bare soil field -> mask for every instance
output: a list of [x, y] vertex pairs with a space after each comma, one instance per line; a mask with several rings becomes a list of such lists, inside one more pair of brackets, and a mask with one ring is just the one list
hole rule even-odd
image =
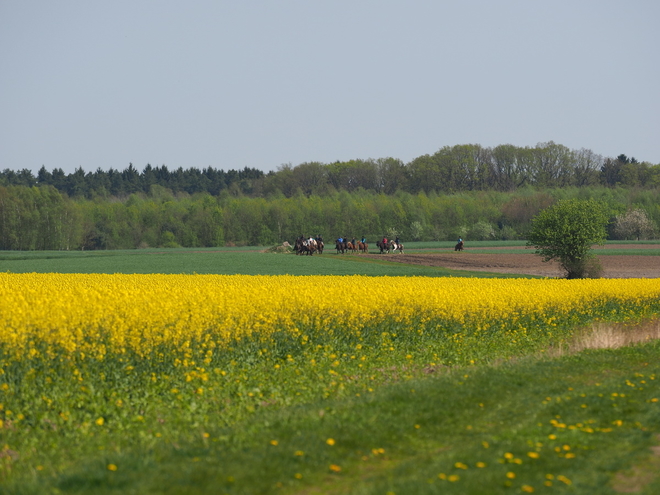
[[[484, 253], [479, 248], [467, 249], [461, 252], [443, 250], [436, 253], [418, 253], [392, 254], [386, 255], [374, 254], [366, 255], [372, 258], [379, 259], [410, 264], [441, 267], [450, 269], [532, 275], [556, 278], [565, 276], [559, 265], [553, 262], [542, 262], [541, 257], [533, 253], [533, 250], [520, 247], [520, 254], [504, 253], [500, 254]], [[603, 249], [596, 249], [595, 252], [603, 268], [602, 278], [660, 278], [660, 257], [655, 256], [631, 255], [599, 255]], [[659, 249], [660, 245], [644, 245], [645, 248]], [[626, 245], [618, 245], [617, 249], [625, 249]], [[630, 246], [637, 249], [641, 246]], [[486, 248], [491, 251], [497, 248]]]

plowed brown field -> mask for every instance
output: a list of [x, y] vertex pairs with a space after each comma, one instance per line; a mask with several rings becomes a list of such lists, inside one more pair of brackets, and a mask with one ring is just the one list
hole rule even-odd
[[[468, 248], [461, 252], [443, 249], [436, 253], [432, 252], [419, 253], [409, 252], [402, 254], [372, 254], [366, 255], [375, 259], [386, 259], [390, 261], [418, 265], [441, 267], [450, 269], [533, 275], [549, 277], [563, 277], [564, 274], [559, 265], [553, 262], [544, 263], [538, 255], [534, 254], [533, 250], [520, 247], [520, 253], [491, 253], [498, 248], [488, 248], [489, 253], [480, 252], [486, 249]], [[660, 257], [656, 256], [632, 255], [607, 255], [602, 252], [608, 248], [596, 248], [595, 252], [598, 256], [603, 269], [602, 278], [660, 278]], [[645, 245], [616, 245], [615, 249], [659, 249], [660, 245], [643, 244]], [[507, 247], [501, 249], [509, 251], [516, 248]]]

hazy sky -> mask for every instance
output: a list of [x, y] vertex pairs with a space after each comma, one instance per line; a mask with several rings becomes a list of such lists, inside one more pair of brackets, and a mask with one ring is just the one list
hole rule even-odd
[[394, 157], [407, 161], [445, 146], [464, 144], [533, 146], [550, 140], [573, 149], [587, 148], [605, 156], [625, 155], [660, 164], [660, 1], [637, 1], [383, 0], [159, 1], [130, 0], [0, 0], [0, 169], [62, 168], [68, 174], [81, 166], [85, 171], [125, 169], [130, 162], [141, 171], [145, 164], [235, 170], [246, 166], [268, 171], [286, 163]]

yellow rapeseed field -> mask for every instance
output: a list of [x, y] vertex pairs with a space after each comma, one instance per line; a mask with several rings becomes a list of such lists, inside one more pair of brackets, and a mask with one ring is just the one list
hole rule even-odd
[[[634, 322], [660, 315], [660, 279], [577, 280], [335, 276], [272, 276], [80, 274], [0, 274], [0, 482], [26, 493], [83, 488], [129, 487], [128, 491], [162, 492], [184, 480], [210, 487], [208, 493], [223, 493], [234, 484], [241, 493], [270, 493], [285, 479], [295, 483], [363, 473], [365, 468], [422, 448], [409, 462], [417, 467], [422, 457], [436, 463], [421, 468], [418, 486], [428, 487], [428, 478], [457, 487], [460, 494], [498, 479], [515, 490], [531, 493], [537, 487], [568, 485], [603, 465], [583, 460], [600, 448], [609, 467], [612, 450], [626, 442], [648, 448], [641, 436], [623, 436], [640, 427], [650, 439], [658, 396], [654, 360], [643, 355], [639, 369], [628, 372], [620, 354], [609, 360], [595, 352], [600, 371], [587, 378], [572, 375], [591, 368], [583, 361], [546, 366], [545, 360], [520, 359], [521, 367], [488, 366], [523, 356], [538, 356], [568, 344], [594, 321]], [[610, 377], [616, 367], [624, 370], [625, 382]], [[288, 488], [305, 491], [303, 485]]]
[[0, 274], [0, 346], [5, 350], [5, 359], [34, 356], [51, 348], [96, 358], [130, 351], [145, 357], [163, 346], [181, 349], [196, 343], [212, 350], [246, 336], [267, 340], [274, 331], [286, 331], [295, 336], [304, 335], [308, 328], [346, 329], [355, 333], [387, 322], [417, 330], [426, 326], [449, 322], [487, 331], [490, 326], [506, 324], [512, 331], [524, 330], [523, 316], [528, 323], [530, 318], [548, 323], [573, 314], [587, 315], [597, 307], [594, 317], [602, 317], [609, 303], [615, 303], [618, 320], [627, 318], [621, 312], [630, 307], [630, 317], [639, 316], [659, 300], [660, 279], [579, 280], [428, 278], [417, 277], [401, 278], [350, 276], [272, 276], [77, 274]]

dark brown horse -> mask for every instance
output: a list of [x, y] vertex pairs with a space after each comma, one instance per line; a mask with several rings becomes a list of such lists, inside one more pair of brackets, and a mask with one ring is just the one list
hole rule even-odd
[[376, 242], [377, 247], [380, 249], [380, 254], [383, 254], [384, 252], [388, 252], [388, 244], [384, 242], [381, 240], [380, 240]]
[[302, 254], [304, 250], [304, 248], [303, 244], [304, 240], [302, 237], [298, 237], [295, 241], [294, 246], [294, 252], [298, 255]]
[[455, 245], [455, 251], [462, 251], [464, 248], [464, 244], [462, 240]]

